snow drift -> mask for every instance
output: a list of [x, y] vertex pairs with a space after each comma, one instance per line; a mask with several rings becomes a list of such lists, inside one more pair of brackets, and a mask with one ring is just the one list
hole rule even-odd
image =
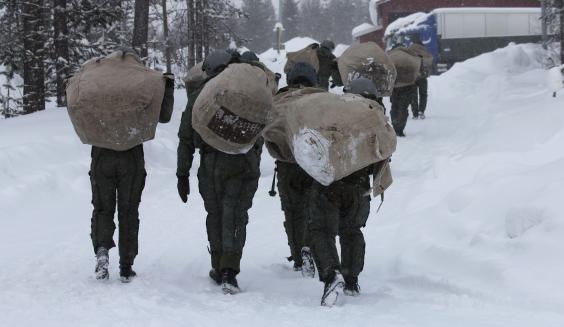
[[[400, 140], [392, 162], [395, 182], [388, 191], [381, 211], [376, 214], [376, 200], [364, 234], [367, 241], [366, 267], [360, 277], [362, 296], [346, 299], [346, 305], [329, 310], [318, 307], [323, 284], [296, 275], [284, 258], [288, 254], [279, 199], [267, 197], [274, 162], [264, 152], [261, 183], [250, 214], [248, 237], [239, 281], [243, 292], [236, 296], [225, 296], [206, 278], [209, 267], [203, 204], [196, 190], [197, 180], [191, 177], [193, 188], [187, 206], [180, 202], [176, 193], [175, 167], [178, 124], [186, 100], [184, 91], [179, 90], [172, 124], [158, 126], [156, 139], [145, 145], [148, 179], [141, 206], [140, 253], [135, 266], [140, 278], [126, 286], [117, 281], [117, 251], [111, 251], [110, 283], [96, 283], [92, 277], [94, 261], [89, 236], [90, 219], [89, 147], [81, 145], [64, 110], [52, 109], [33, 115], [0, 121], [0, 237], [2, 241], [0, 313], [6, 326], [220, 326], [229, 321], [230, 326], [293, 326], [300, 324], [311, 326], [527, 326], [559, 327], [564, 325], [564, 220], [561, 204], [564, 194], [564, 96], [553, 97], [546, 81], [548, 72], [542, 69], [542, 49], [535, 45], [511, 46], [456, 65], [444, 75], [430, 78], [430, 98], [427, 121], [408, 121], [405, 139]], [[282, 72], [283, 62], [265, 61], [272, 71]]]

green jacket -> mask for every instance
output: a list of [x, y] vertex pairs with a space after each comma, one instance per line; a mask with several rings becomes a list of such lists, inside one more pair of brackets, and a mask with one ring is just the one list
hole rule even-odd
[[196, 133], [192, 126], [192, 109], [197, 98], [205, 84], [204, 82], [201, 85], [189, 94], [188, 101], [186, 108], [182, 115], [180, 126], [178, 134], [179, 139], [179, 143], [177, 151], [177, 176], [189, 176], [192, 165], [195, 149], [200, 147], [202, 143], [201, 137]]

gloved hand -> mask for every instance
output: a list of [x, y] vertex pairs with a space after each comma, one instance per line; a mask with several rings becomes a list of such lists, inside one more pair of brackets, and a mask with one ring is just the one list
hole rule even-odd
[[182, 201], [185, 203], [187, 202], [188, 196], [190, 194], [189, 177], [187, 176], [178, 176], [178, 180], [177, 185], [178, 193]]

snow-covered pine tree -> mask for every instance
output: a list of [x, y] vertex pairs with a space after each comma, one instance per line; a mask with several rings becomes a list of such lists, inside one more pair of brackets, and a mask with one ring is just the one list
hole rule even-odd
[[281, 15], [281, 20], [285, 30], [284, 34], [286, 40], [296, 37], [300, 35], [299, 26], [299, 21], [300, 15], [299, 8], [295, 0], [282, 0], [280, 9]]
[[243, 0], [242, 5], [242, 9], [246, 18], [241, 23], [241, 34], [247, 42], [246, 45], [249, 49], [258, 53], [271, 47], [273, 42], [272, 30], [275, 23], [275, 13], [274, 8], [270, 0]]
[[328, 4], [326, 12], [326, 20], [333, 22], [327, 27], [328, 38], [332, 40], [337, 44], [340, 43], [349, 44], [352, 40], [351, 32], [354, 27], [357, 26], [368, 19], [368, 4], [363, 0], [351, 0], [347, 1], [335, 0], [331, 0]]
[[303, 0], [300, 4], [301, 14], [300, 12], [299, 29], [302, 35], [313, 38], [320, 41], [328, 37], [327, 29], [334, 23], [326, 19], [325, 12], [326, 9], [319, 0]]

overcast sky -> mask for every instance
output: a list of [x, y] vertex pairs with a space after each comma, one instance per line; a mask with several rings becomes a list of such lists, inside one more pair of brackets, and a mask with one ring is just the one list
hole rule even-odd
[[[272, 0], [272, 2], [276, 11], [278, 10], [279, 2], [279, 0]], [[242, 1], [243, 0], [230, 0], [234, 3], [239, 6], [240, 6], [240, 5]]]

